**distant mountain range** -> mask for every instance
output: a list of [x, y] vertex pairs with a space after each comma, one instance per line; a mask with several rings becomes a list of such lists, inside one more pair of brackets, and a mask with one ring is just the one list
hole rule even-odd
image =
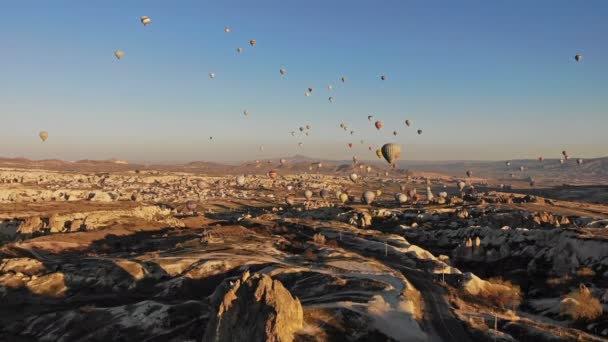
[[[112, 172], [142, 170], [152, 170], [203, 173], [211, 175], [220, 174], [263, 174], [271, 169], [291, 173], [311, 172], [334, 173], [353, 172], [353, 160], [324, 160], [301, 155], [295, 155], [285, 158], [285, 162], [282, 166], [279, 159], [265, 159], [248, 161], [234, 165], [202, 161], [196, 161], [184, 164], [131, 164], [123, 160], [92, 160], [64, 161], [55, 159], [43, 160], [31, 160], [23, 158], [0, 158], [0, 168], [9, 168], [40, 169], [63, 171], [96, 172]], [[504, 161], [400, 161], [393, 172], [405, 173], [407, 169], [414, 172], [430, 172], [452, 176], [458, 178], [464, 178], [467, 170], [472, 171], [474, 177], [512, 181], [529, 181], [530, 179], [557, 184], [585, 183], [594, 184], [608, 184], [608, 157], [584, 159], [582, 164], [578, 165], [575, 159], [571, 159], [562, 164], [556, 159], [547, 159], [542, 162], [535, 160], [511, 160], [508, 168]], [[375, 172], [389, 170], [388, 165], [381, 159], [373, 161], [362, 161], [356, 165], [370, 165]], [[520, 166], [524, 166], [524, 171], [520, 171]], [[318, 169], [319, 162], [323, 166]], [[363, 172], [358, 168], [354, 169]]]

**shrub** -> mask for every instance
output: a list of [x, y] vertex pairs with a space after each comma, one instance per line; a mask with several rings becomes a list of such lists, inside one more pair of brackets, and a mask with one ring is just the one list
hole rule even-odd
[[592, 320], [600, 316], [604, 310], [598, 298], [595, 298], [588, 288], [583, 285], [581, 285], [579, 289], [572, 292], [563, 298], [560, 308], [560, 312], [571, 317], [576, 320]]
[[521, 304], [522, 297], [521, 288], [517, 285], [514, 284], [509, 281], [498, 278], [492, 278], [488, 280], [491, 283], [481, 295], [493, 304], [502, 308], [510, 307], [515, 308]]
[[595, 272], [590, 268], [588, 267], [584, 267], [576, 271], [577, 276], [582, 277], [593, 277], [595, 276]]
[[324, 235], [318, 233], [313, 236], [313, 241], [316, 243], [320, 244], [324, 244], [326, 243], [326, 239]]

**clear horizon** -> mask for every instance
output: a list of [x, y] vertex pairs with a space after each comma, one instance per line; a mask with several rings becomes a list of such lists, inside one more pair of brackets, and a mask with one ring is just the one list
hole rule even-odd
[[[0, 55], [0, 111], [4, 124], [0, 126], [0, 156], [68, 160], [116, 158], [148, 163], [272, 159], [299, 154], [321, 159], [348, 160], [355, 154], [361, 160], [374, 160], [375, 150], [388, 141], [403, 145], [402, 161], [496, 160], [558, 158], [563, 149], [576, 159], [608, 156], [608, 45], [604, 44], [608, 33], [608, 3], [604, 1], [513, 1], [506, 3], [480, 1], [388, 1], [378, 4], [368, 1], [268, 1], [253, 3], [245, 0], [205, 4], [185, 0], [178, 5], [162, 1], [107, 1], [100, 5], [70, 0], [39, 3], [28, 0], [0, 5], [0, 38], [7, 53]], [[366, 116], [371, 115], [385, 123], [381, 131], [376, 130]], [[38, 131], [49, 131], [49, 139], [43, 144], [38, 138]], [[151, 16], [151, 25], [145, 28], [139, 21], [142, 15]], [[310, 136], [301, 135], [298, 128], [311, 124]], [[126, 53], [120, 61], [113, 56], [118, 48]], [[583, 54], [583, 62], [574, 62], [574, 54]], [[308, 87], [315, 88], [310, 97], [303, 96]], [[339, 128], [340, 122], [348, 123], [348, 132]], [[413, 127], [405, 127], [404, 119], [413, 120]], [[257, 39], [256, 47], [249, 47], [249, 39]], [[288, 71], [283, 79], [279, 72], [282, 67]], [[245, 50], [240, 56], [236, 51], [237, 46]]]

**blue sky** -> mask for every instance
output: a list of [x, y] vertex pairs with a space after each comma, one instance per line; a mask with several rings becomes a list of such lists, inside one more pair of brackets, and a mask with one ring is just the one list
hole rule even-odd
[[[260, 1], [86, 1], [70, 0], [38, 1], [24, 0], [0, 2], [0, 117], [0, 156], [22, 156], [32, 158], [90, 159], [119, 158], [137, 161], [169, 161], [258, 159], [299, 154], [331, 159], [374, 158], [369, 150], [389, 141], [403, 144], [405, 159], [426, 160], [467, 159], [557, 158], [564, 148], [576, 157], [608, 156], [608, 20], [607, 1]], [[309, 123], [312, 135], [292, 137], [289, 132]], [[372, 114], [386, 124], [380, 132], [366, 118]], [[48, 130], [51, 138], [43, 144], [36, 138], [39, 130]], [[138, 19], [143, 15], [151, 16], [152, 24], [143, 28]], [[339, 128], [341, 121], [356, 131], [352, 136]], [[119, 48], [126, 54], [119, 62], [112, 53]], [[585, 57], [579, 64], [572, 59], [578, 52]], [[412, 119], [414, 126], [406, 129], [404, 119]], [[310, 97], [303, 96], [309, 86], [315, 89]], [[281, 80], [279, 68], [286, 68], [287, 76]], [[253, 49], [248, 44], [250, 38], [258, 41]], [[251, 113], [247, 119], [241, 114], [246, 108]], [[237, 46], [245, 49], [241, 56], [236, 53]], [[224, 26], [231, 26], [232, 33], [224, 33]], [[339, 80], [342, 75], [349, 79], [343, 85]], [[330, 93], [326, 88], [330, 83], [336, 88]], [[211, 81], [209, 71], [218, 75]], [[424, 129], [420, 137], [414, 131]]]

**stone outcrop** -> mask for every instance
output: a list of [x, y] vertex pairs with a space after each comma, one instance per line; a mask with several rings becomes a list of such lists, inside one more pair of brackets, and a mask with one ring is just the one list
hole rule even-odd
[[242, 341], [290, 342], [294, 340], [294, 333], [303, 326], [303, 312], [302, 307], [298, 299], [293, 297], [289, 291], [277, 280], [273, 280], [270, 276], [256, 274], [250, 278], [248, 273], [246, 273], [227, 290], [223, 296], [217, 296], [218, 302], [218, 310], [215, 316], [209, 321], [203, 341], [207, 342]]

